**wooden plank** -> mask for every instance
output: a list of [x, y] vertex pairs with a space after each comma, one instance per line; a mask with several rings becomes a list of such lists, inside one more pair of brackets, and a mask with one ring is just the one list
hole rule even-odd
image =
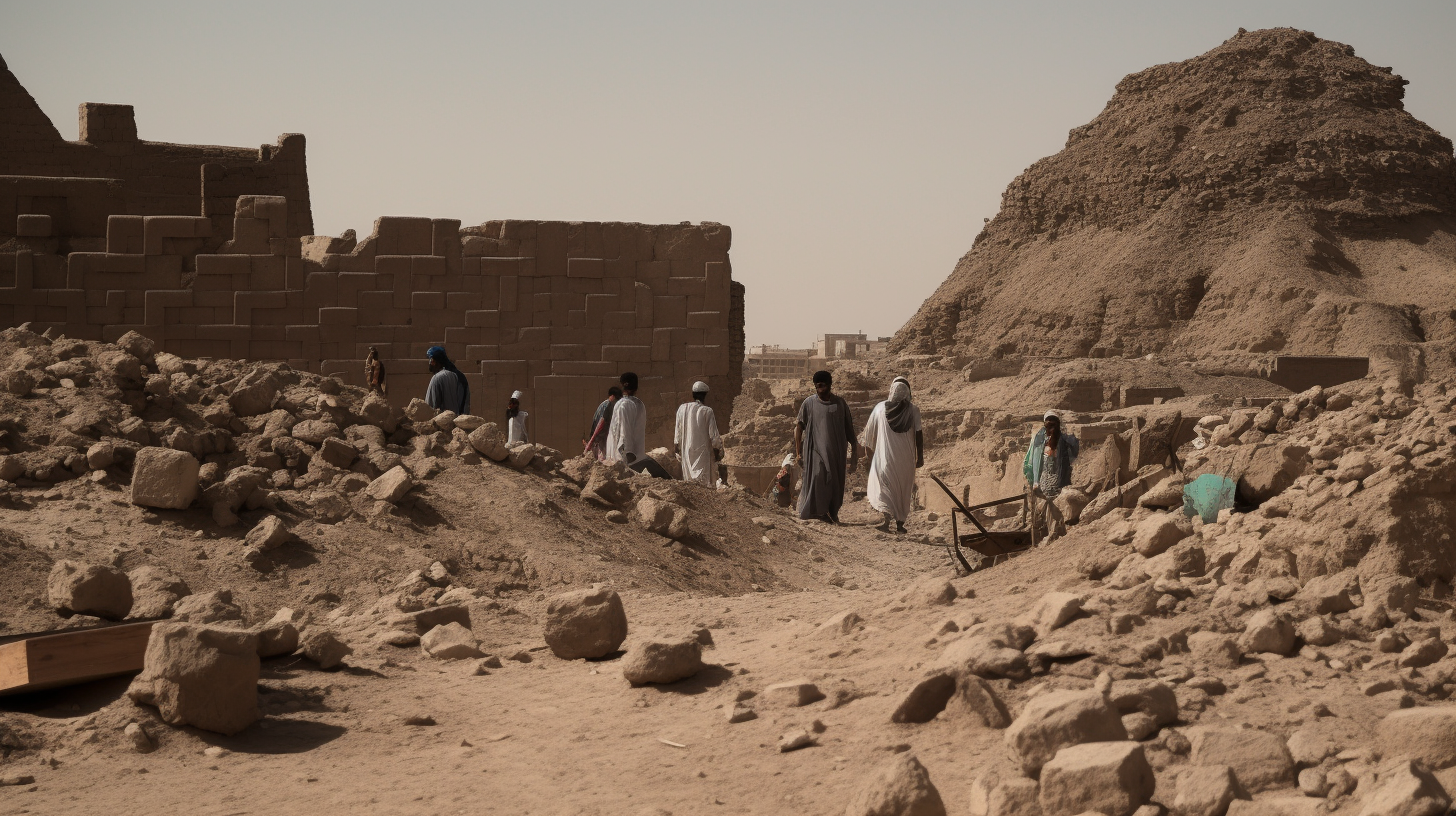
[[44, 635], [0, 645], [0, 695], [20, 693], [79, 683], [141, 670], [153, 621], [50, 635]]

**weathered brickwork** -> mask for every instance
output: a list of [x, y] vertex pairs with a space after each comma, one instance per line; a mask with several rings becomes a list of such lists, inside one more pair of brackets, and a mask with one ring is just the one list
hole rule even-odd
[[[190, 193], [165, 198], [167, 212], [127, 174], [76, 176], [60, 163], [44, 173], [0, 176], [0, 326], [27, 324], [78, 338], [112, 340], [131, 329], [151, 337], [166, 351], [184, 356], [274, 360], [362, 385], [362, 360], [373, 345], [387, 366], [390, 399], [400, 404], [423, 394], [429, 378], [424, 351], [443, 344], [471, 381], [473, 412], [495, 418], [511, 390], [523, 389], [539, 441], [569, 452], [579, 445], [594, 408], [623, 370], [637, 371], [649, 413], [649, 445], [671, 445], [672, 416], [694, 380], [708, 381], [725, 430], [728, 409], [739, 390], [743, 350], [743, 288], [731, 281], [729, 227], [711, 223], [655, 226], [623, 223], [495, 221], [463, 229], [457, 220], [383, 216], [366, 239], [312, 236], [302, 137], [284, 136], [271, 157], [254, 156], [256, 167], [195, 164]], [[0, 103], [20, 111], [0, 125], [0, 169], [28, 166], [10, 154], [50, 140], [54, 129], [7, 70], [1, 76]], [[82, 137], [133, 144], [135, 123], [125, 106], [82, 105]], [[262, 167], [295, 149], [301, 200]], [[146, 143], [165, 156], [176, 146]]]

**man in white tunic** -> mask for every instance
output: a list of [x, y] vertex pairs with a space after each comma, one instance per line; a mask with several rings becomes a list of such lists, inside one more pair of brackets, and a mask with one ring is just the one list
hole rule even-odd
[[521, 391], [515, 390], [509, 400], [507, 412], [507, 444], [530, 442], [527, 426], [528, 412], [520, 410], [520, 400], [523, 395]]
[[722, 443], [713, 410], [705, 404], [709, 387], [699, 380], [692, 385], [693, 401], [680, 406], [677, 413], [674, 438], [675, 450], [681, 459], [683, 480], [697, 482], [708, 487], [715, 487], [717, 479], [716, 461], [721, 458]]
[[638, 376], [632, 372], [624, 372], [619, 381], [624, 395], [616, 404], [613, 410], [606, 443], [606, 461], [620, 461], [630, 464], [646, 456], [645, 440], [646, 420], [645, 406], [635, 395], [638, 388]]
[[912, 509], [916, 469], [923, 466], [923, 437], [919, 409], [911, 402], [909, 383], [905, 377], [897, 377], [892, 384], [889, 399], [876, 405], [867, 421], [861, 442], [871, 458], [867, 487], [867, 498], [871, 506], [883, 514], [884, 520], [880, 528], [888, 533], [892, 518], [897, 533], [906, 533], [904, 522]]

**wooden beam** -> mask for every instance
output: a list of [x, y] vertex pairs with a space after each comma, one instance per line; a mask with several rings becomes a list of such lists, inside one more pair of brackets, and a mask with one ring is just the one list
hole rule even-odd
[[32, 637], [0, 645], [0, 696], [80, 683], [141, 670], [153, 621], [149, 621]]

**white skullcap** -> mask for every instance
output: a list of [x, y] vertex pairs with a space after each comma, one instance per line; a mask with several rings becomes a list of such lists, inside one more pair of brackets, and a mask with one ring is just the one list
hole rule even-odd
[[697, 381], [692, 384], [691, 391], [694, 393], [707, 393], [709, 389], [708, 385], [701, 381]]
[[511, 399], [520, 400], [524, 394], [520, 390], [514, 390], [511, 395]]
[[1044, 421], [1048, 419], [1056, 419], [1060, 423], [1060, 417], [1054, 410], [1049, 410], [1044, 413], [1043, 419]]
[[791, 453], [787, 454], [783, 461], [782, 465], [785, 467], [792, 467], [795, 463], [795, 455]]

